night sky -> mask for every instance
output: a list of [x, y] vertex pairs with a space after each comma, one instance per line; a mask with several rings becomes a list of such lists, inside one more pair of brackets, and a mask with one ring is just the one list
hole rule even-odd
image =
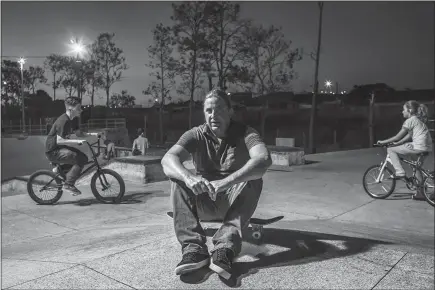
[[[434, 87], [434, 11], [432, 2], [326, 2], [324, 6], [322, 47], [320, 60], [319, 79], [321, 84], [327, 79], [340, 84], [340, 89], [349, 90], [353, 85], [383, 82], [397, 89], [430, 89]], [[152, 29], [160, 22], [170, 25], [171, 2], [7, 2], [1, 1], [1, 42], [2, 56], [45, 56], [51, 53], [65, 54], [68, 50], [67, 44], [71, 36], [82, 37], [90, 43], [102, 32], [115, 32], [115, 43], [124, 50], [127, 62], [130, 67], [125, 73], [122, 82], [113, 85], [111, 91], [116, 92], [126, 89], [135, 96], [138, 104], [148, 104], [148, 100], [141, 94], [151, 80], [148, 69], [143, 65], [148, 62], [147, 47], [152, 44]], [[282, 26], [287, 39], [291, 40], [293, 47], [303, 48], [307, 52], [315, 50], [317, 40], [318, 12], [317, 2], [242, 2], [242, 16], [253, 19], [257, 24]], [[308, 55], [294, 67], [300, 77], [293, 81], [294, 92], [311, 91], [314, 73], [314, 63]], [[28, 65], [42, 65], [44, 59], [28, 58]], [[105, 103], [105, 96], [102, 90], [97, 103]], [[52, 96], [52, 89], [44, 88]], [[57, 95], [64, 94], [58, 90]], [[88, 97], [83, 102], [88, 103]]]

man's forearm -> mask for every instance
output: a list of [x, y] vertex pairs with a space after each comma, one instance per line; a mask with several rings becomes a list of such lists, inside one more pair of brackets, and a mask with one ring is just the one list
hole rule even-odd
[[224, 179], [228, 186], [229, 187], [239, 183], [257, 179], [261, 178], [270, 166], [272, 162], [271, 161], [270, 156], [263, 158], [253, 158], [248, 161], [242, 168], [235, 172], [230, 175]]
[[185, 168], [178, 157], [170, 154], [166, 154], [168, 155], [165, 155], [161, 162], [163, 167], [163, 170], [166, 176], [170, 178], [179, 180], [184, 182], [185, 179], [190, 176], [193, 175], [190, 171]]
[[57, 143], [58, 144], [60, 145], [65, 144], [77, 144], [82, 140], [72, 139], [61, 139], [59, 140], [58, 138]]

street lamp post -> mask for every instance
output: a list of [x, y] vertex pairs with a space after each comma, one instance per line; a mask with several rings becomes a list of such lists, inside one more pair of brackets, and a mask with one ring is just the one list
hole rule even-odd
[[25, 59], [24, 58], [20, 58], [18, 62], [20, 64], [21, 78], [21, 90], [22, 108], [22, 120], [23, 128], [22, 133], [25, 133], [25, 113], [24, 96], [24, 83], [23, 72], [23, 68], [25, 61]]

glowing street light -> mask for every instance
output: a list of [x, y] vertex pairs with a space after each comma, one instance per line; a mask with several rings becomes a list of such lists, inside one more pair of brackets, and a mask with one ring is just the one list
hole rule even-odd
[[72, 52], [76, 54], [78, 58], [84, 54], [85, 52], [85, 46], [82, 42], [82, 41], [76, 38], [70, 40], [70, 46], [72, 50]]

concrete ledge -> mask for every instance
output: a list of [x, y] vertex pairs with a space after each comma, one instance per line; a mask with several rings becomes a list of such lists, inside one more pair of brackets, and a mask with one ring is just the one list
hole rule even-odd
[[28, 177], [24, 176], [23, 177], [19, 177], [11, 178], [2, 181], [1, 187], [1, 191], [4, 192], [27, 192], [27, 187]]
[[305, 158], [304, 149], [296, 147], [278, 146], [267, 146], [270, 152], [272, 160], [273, 165], [287, 166], [296, 165], [301, 165], [305, 164]]
[[[123, 179], [127, 182], [131, 182], [141, 184], [145, 184], [153, 182], [157, 182], [167, 180], [167, 176], [163, 173], [163, 169], [161, 165], [161, 157], [149, 156], [129, 156], [127, 157], [121, 157], [115, 158], [102, 167], [104, 168], [111, 169], [120, 174]], [[88, 184], [92, 178], [93, 172], [85, 176], [76, 183], [81, 184]]]

